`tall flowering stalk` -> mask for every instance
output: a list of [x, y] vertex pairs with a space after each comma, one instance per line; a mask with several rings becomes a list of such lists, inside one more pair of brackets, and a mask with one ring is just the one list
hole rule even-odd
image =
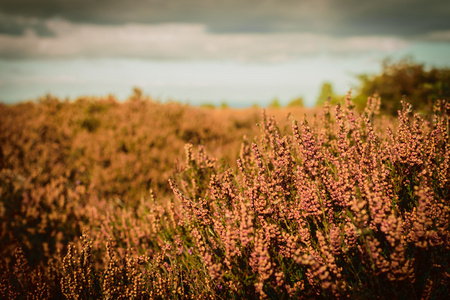
[[[201, 153], [197, 162], [189, 165], [201, 166], [190, 180], [183, 177], [181, 189], [173, 188], [180, 201], [188, 202], [182, 207], [183, 224], [197, 246], [200, 259], [209, 270], [210, 279], [218, 286], [228, 288], [214, 290], [213, 295], [219, 296], [272, 297], [407, 297], [414, 298], [446, 296], [449, 288], [450, 260], [446, 253], [450, 248], [449, 160], [448, 103], [439, 101], [432, 117], [426, 118], [411, 114], [410, 106], [404, 103], [397, 121], [382, 122], [379, 116], [379, 98], [370, 98], [365, 112], [361, 115], [354, 111], [351, 99], [348, 95], [344, 105], [336, 107], [333, 115], [329, 109], [311, 125], [306, 120], [300, 123], [293, 122], [292, 133], [281, 131], [274, 119], [263, 116], [260, 142], [244, 142], [236, 171], [230, 169], [213, 167], [206, 173], [205, 156]], [[208, 189], [199, 189], [198, 177], [210, 182]]]

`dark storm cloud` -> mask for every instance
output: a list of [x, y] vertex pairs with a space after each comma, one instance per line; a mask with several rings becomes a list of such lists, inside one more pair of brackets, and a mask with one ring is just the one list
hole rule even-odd
[[[0, 0], [0, 11], [3, 15], [19, 18], [33, 18], [41, 21], [50, 18], [61, 18], [76, 23], [119, 25], [130, 23], [155, 24], [160, 23], [203, 23], [210, 33], [263, 33], [286, 32], [306, 32], [341, 36], [360, 35], [391, 35], [408, 37], [421, 35], [436, 31], [450, 30], [450, 0], [440, 0], [421, 1], [417, 0], [390, 0], [368, 1], [346, 0], [317, 0], [297, 1], [289, 0], [267, 1], [246, 0], [248, 1], [180, 0], [163, 1], [159, 0], [138, 0], [134, 1], [114, 0]], [[0, 31], [9, 34], [22, 34], [26, 28], [33, 28], [38, 35], [48, 35], [43, 25], [31, 25], [24, 22], [0, 22]]]
[[28, 30], [32, 30], [36, 34], [43, 37], [54, 36], [54, 34], [47, 26], [44, 21], [34, 18], [30, 18], [18, 16], [14, 17], [5, 14], [0, 13], [0, 34], [5, 33], [9, 35], [18, 36], [23, 35]]

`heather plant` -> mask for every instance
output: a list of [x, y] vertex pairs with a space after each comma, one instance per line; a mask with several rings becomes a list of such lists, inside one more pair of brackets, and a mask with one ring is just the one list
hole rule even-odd
[[[118, 253], [122, 258], [128, 248], [134, 248], [139, 255], [159, 253], [164, 245], [174, 221], [174, 203], [168, 196], [169, 187], [166, 179], [182, 166], [177, 161], [186, 142], [205, 143], [213, 147], [214, 153], [226, 159], [237, 155], [241, 134], [250, 134], [257, 117], [253, 110], [236, 112], [205, 110], [175, 103], [161, 104], [136, 93], [129, 99], [121, 104], [112, 95], [105, 98], [81, 98], [74, 101], [62, 101], [50, 96], [44, 97], [36, 103], [30, 102], [9, 106], [0, 104], [0, 251], [3, 295], [11, 294], [7, 298], [22, 297], [35, 288], [24, 289], [14, 270], [21, 266], [15, 258], [15, 251], [19, 248], [30, 271], [25, 273], [26, 286], [41, 285], [36, 274], [41, 274], [51, 296], [63, 296], [60, 282], [63, 259], [73, 243], [77, 243], [83, 232], [92, 236], [92, 250], [93, 276], [108, 264], [105, 258], [107, 240], [112, 239], [117, 245]], [[154, 188], [158, 195], [156, 200], [149, 188]]]
[[[216, 149], [217, 154], [223, 153], [230, 158], [237, 155], [240, 135], [251, 133], [253, 112], [234, 113], [217, 111], [220, 117], [210, 115], [210, 111], [175, 103], [161, 104], [136, 93], [123, 104], [111, 96], [104, 98], [81, 98], [74, 101], [62, 101], [50, 96], [40, 99], [38, 103], [29, 102], [12, 106], [0, 105], [0, 213], [2, 217], [0, 223], [3, 229], [0, 233], [0, 253], [8, 263], [13, 256], [18, 243], [31, 264], [36, 265], [46, 260], [58, 251], [66, 251], [69, 242], [74, 241], [82, 234], [84, 228], [98, 228], [101, 217], [107, 219], [122, 214], [118, 220], [140, 220], [131, 211], [144, 214], [141, 199], [146, 198], [150, 188], [165, 196], [169, 192], [167, 180], [177, 167], [177, 160], [183, 152], [185, 142], [206, 143]], [[117, 229], [122, 234], [129, 231]], [[151, 201], [152, 209], [157, 209]], [[224, 120], [219, 125], [218, 119]], [[143, 221], [128, 221], [134, 223]]]
[[72, 102], [59, 100], [50, 96], [43, 98], [37, 103], [30, 102], [12, 106], [1, 105], [0, 110], [2, 117], [0, 124], [1, 128], [2, 154], [1, 168], [13, 170], [24, 178], [31, 178], [32, 182], [40, 186], [45, 185], [51, 180], [62, 176], [72, 184], [78, 184], [95, 190], [95, 194], [102, 198], [118, 197], [124, 200], [137, 200], [150, 188], [167, 193], [167, 180], [173, 173], [174, 163], [183, 153], [184, 143], [205, 144], [219, 156], [223, 156], [230, 161], [234, 161], [237, 156], [237, 151], [232, 149], [238, 148], [242, 134], [251, 134], [257, 118], [255, 111], [246, 111], [235, 113], [220, 110], [214, 111], [173, 103], [162, 104], [147, 98], [138, 98], [138, 94], [133, 96], [122, 104], [111, 96], [103, 98], [79, 98]]
[[[213, 297], [284, 298], [298, 297], [377, 298], [442, 298], [449, 293], [450, 261], [447, 254], [449, 249], [449, 222], [450, 218], [448, 172], [449, 143], [448, 128], [448, 102], [437, 102], [434, 116], [427, 120], [411, 114], [409, 105], [404, 103], [396, 124], [384, 124], [388, 131], [381, 132], [375, 128], [380, 99], [371, 98], [365, 114], [356, 115], [349, 95], [344, 106], [337, 105], [332, 116], [328, 106], [319, 118], [323, 123], [321, 127], [313, 127], [305, 120], [299, 124], [293, 120], [291, 133], [281, 131], [273, 118], [264, 117], [261, 127], [262, 135], [260, 141], [243, 145], [238, 163], [239, 170], [212, 168], [209, 159], [200, 151], [195, 161], [189, 163], [188, 178], [180, 177], [178, 186], [172, 183], [172, 189], [182, 203], [183, 218], [181, 222], [194, 246], [194, 252], [205, 267], [207, 275], [215, 284], [210, 293]], [[196, 179], [209, 177], [209, 186], [206, 190]]]
[[[271, 111], [276, 117], [264, 115], [257, 127], [254, 111], [212, 110], [192, 108], [174, 103], [161, 104], [144, 99], [136, 92], [126, 103], [119, 103], [113, 98], [64, 102], [48, 97], [38, 104], [30, 103], [12, 107], [0, 106], [2, 115], [0, 137], [1, 141], [0, 204], [1, 223], [0, 298], [136, 299], [311, 298], [388, 298], [437, 299], [449, 294], [450, 270], [449, 248], [450, 196], [449, 102], [437, 101], [432, 113], [418, 116], [406, 102], [396, 118], [380, 115], [380, 98], [369, 98], [364, 113], [355, 112], [349, 95], [342, 105], [332, 107], [327, 101], [321, 113], [295, 121], [305, 110], [293, 111], [286, 126], [283, 118], [287, 111], [280, 109]], [[184, 163], [180, 158], [184, 148]]]

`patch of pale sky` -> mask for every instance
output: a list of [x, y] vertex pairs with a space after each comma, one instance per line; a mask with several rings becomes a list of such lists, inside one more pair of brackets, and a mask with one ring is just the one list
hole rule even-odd
[[[264, 105], [276, 97], [284, 104], [296, 97], [304, 96], [307, 105], [312, 106], [323, 81], [331, 81], [335, 86], [337, 92], [346, 93], [353, 85], [353, 76], [347, 70], [356, 74], [367, 70], [368, 66], [366, 59], [362, 58], [349, 60], [332, 58], [325, 56], [318, 56], [314, 58], [278, 63], [241, 63], [233, 61], [214, 62], [198, 61], [156, 61], [137, 59], [88, 59], [30, 60], [17, 63], [13, 61], [0, 61], [0, 80], [2, 87], [0, 94], [0, 100], [11, 102], [44, 95], [50, 93], [63, 98], [67, 97], [74, 98], [91, 93], [97, 95], [115, 94], [120, 99], [125, 99], [130, 93], [133, 86], [139, 86], [148, 94], [162, 100], [173, 99], [197, 104], [208, 102], [218, 104], [225, 100], [231, 105], [242, 107], [257, 103]], [[374, 61], [370, 64], [369, 69], [376, 70], [380, 65]]]

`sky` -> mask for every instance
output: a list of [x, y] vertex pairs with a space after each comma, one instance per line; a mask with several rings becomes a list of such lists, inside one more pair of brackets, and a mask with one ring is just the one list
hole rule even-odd
[[430, 67], [450, 67], [450, 0], [380, 0], [376, 1], [356, 0], [239, 0], [165, 0], [0, 0], [0, 101], [6, 103], [36, 99], [49, 93], [58, 97], [74, 99], [83, 95], [100, 96], [112, 94], [123, 100], [130, 95], [134, 86], [140, 87], [144, 93], [161, 101], [174, 100], [194, 104], [227, 102], [231, 106], [242, 107], [258, 104], [264, 106], [277, 97], [283, 105], [299, 96], [303, 97], [307, 106], [313, 106], [322, 82], [331, 82], [336, 92], [342, 94], [357, 86], [356, 74], [380, 72], [382, 61], [386, 58], [398, 60], [407, 56]]

